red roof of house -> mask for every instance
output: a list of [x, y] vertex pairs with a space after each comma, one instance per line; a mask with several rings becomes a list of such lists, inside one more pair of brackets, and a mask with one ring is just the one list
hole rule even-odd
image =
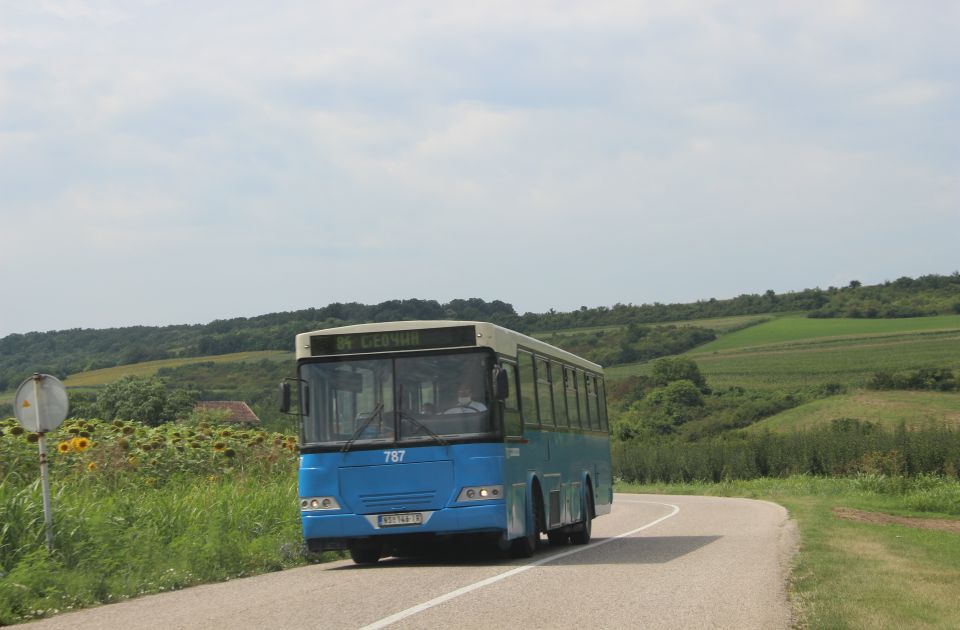
[[224, 420], [231, 422], [241, 422], [253, 424], [260, 424], [260, 420], [249, 406], [245, 402], [239, 401], [198, 401], [195, 407], [197, 409], [220, 410], [227, 410], [231, 412]]

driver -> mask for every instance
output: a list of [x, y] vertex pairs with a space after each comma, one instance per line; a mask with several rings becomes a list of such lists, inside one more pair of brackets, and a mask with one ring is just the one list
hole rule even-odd
[[444, 414], [475, 413], [486, 411], [487, 407], [484, 403], [473, 400], [472, 391], [471, 386], [464, 384], [458, 388], [458, 399], [456, 405], [444, 411]]

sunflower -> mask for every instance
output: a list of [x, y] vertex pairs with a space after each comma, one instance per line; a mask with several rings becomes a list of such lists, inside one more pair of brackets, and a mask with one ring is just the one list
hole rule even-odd
[[93, 461], [92, 461], [87, 464], [87, 471], [92, 472], [96, 471], [97, 467], [97, 463]]
[[229, 437], [233, 435], [232, 431], [228, 429], [223, 429], [225, 430], [220, 431], [219, 435], [222, 437]]
[[223, 455], [228, 458], [232, 458], [236, 456], [236, 451], [232, 448], [227, 448], [223, 451]]
[[131, 426], [123, 426], [122, 431], [123, 435], [129, 435], [133, 433], [134, 433], [134, 428]]
[[39, 441], [40, 435], [37, 433], [30, 433], [26, 438], [28, 442], [32, 443], [36, 443]]
[[25, 429], [21, 426], [15, 426], [10, 429], [10, 434], [16, 436], [23, 435], [21, 434], [25, 433]]
[[223, 441], [218, 441], [213, 444], [212, 449], [216, 452], [220, 452], [225, 450], [226, 449], [226, 445]]
[[76, 437], [71, 440], [71, 445], [76, 451], [81, 452], [85, 451], [86, 449], [90, 447], [90, 442], [88, 438], [84, 437]]
[[62, 442], [57, 445], [58, 452], [63, 453], [69, 453], [72, 449], [70, 442]]

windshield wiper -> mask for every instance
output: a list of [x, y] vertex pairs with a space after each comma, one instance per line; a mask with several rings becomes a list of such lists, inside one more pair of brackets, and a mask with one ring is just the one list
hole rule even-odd
[[371, 424], [373, 420], [381, 415], [384, 406], [385, 405], [381, 402], [376, 405], [371, 413], [355, 431], [350, 438], [341, 449], [341, 452], [346, 452], [352, 445], [366, 428]]
[[425, 432], [440, 444], [447, 447], [450, 443], [443, 439], [426, 425], [413, 416], [399, 409], [398, 414], [401, 420], [405, 419], [409, 421]]

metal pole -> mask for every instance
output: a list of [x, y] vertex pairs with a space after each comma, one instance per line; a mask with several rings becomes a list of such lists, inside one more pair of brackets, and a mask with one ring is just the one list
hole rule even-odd
[[[51, 504], [45, 432], [40, 431], [38, 440], [41, 475], [46, 536], [48, 551], [52, 552], [54, 543], [53, 534], [52, 511]], [[40, 397], [39, 384], [42, 378], [41, 374], [34, 374], [33, 376], [35, 407], [37, 427], [40, 428]]]

